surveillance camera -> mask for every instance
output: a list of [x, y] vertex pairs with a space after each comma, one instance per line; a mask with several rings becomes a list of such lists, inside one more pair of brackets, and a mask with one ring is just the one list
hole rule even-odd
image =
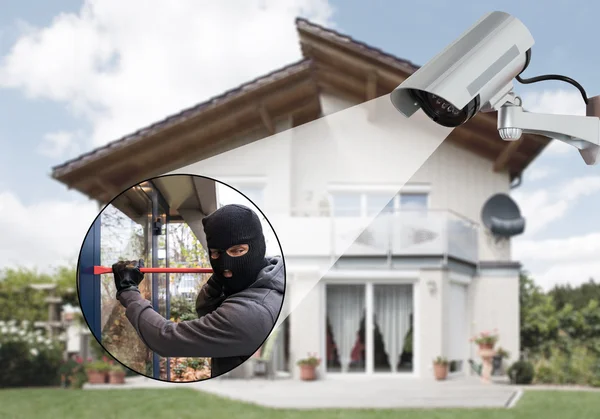
[[396, 109], [406, 117], [410, 117], [420, 109], [434, 121], [443, 126], [454, 128], [465, 123], [479, 112], [497, 110], [499, 104], [505, 104], [507, 95], [513, 90], [513, 79], [523, 71], [527, 64], [527, 51], [534, 45], [534, 39], [526, 27], [517, 19], [506, 13], [497, 11], [485, 15], [461, 36], [408, 78], [392, 92], [391, 99]]
[[[586, 164], [593, 165], [600, 161], [600, 96], [589, 98], [582, 86], [571, 78], [558, 75], [546, 75], [525, 79], [520, 76], [529, 64], [534, 40], [527, 28], [517, 19], [506, 13], [497, 11], [485, 15], [460, 37], [408, 78], [391, 93], [391, 100], [396, 109], [408, 119], [420, 109], [437, 124], [451, 128], [464, 124], [479, 112], [498, 111], [498, 130], [500, 138], [506, 141], [516, 141], [524, 134], [534, 134], [556, 139], [577, 148]], [[513, 79], [525, 84], [549, 80], [557, 80], [569, 83], [578, 88], [587, 107], [585, 116], [542, 114], [528, 112], [522, 108], [522, 101], [513, 91]]]

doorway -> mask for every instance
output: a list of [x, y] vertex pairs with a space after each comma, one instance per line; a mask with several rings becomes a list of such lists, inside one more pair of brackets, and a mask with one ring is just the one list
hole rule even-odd
[[414, 326], [413, 305], [413, 285], [404, 283], [388, 283], [365, 282], [356, 284], [325, 284], [325, 315], [326, 373], [361, 374], [386, 373], [391, 374], [414, 373], [413, 354], [414, 350], [413, 333]]

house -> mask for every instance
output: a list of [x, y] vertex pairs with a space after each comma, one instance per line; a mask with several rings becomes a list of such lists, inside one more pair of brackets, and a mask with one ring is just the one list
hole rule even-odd
[[[278, 369], [297, 375], [295, 362], [311, 351], [325, 358], [320, 372], [326, 376], [388, 374], [431, 377], [432, 359], [441, 354], [452, 360], [453, 374], [469, 374], [468, 360], [478, 356], [468, 337], [479, 331], [498, 328], [501, 346], [509, 351], [513, 360], [519, 357], [519, 263], [511, 258], [510, 241], [497, 243], [480, 224], [480, 213], [485, 200], [497, 193], [507, 193], [520, 183], [522, 173], [550, 142], [545, 138], [526, 134], [517, 142], [504, 142], [497, 133], [495, 113], [479, 114], [463, 126], [456, 128], [402, 189], [351, 248], [337, 259], [334, 266], [285, 321], [277, 351]], [[268, 215], [270, 207], [287, 214], [291, 224], [302, 222], [307, 213], [319, 213], [321, 200], [304, 201], [304, 197], [280, 192], [289, 188], [306, 189], [292, 183], [307, 180], [294, 171], [294, 159], [302, 158], [302, 149], [287, 153], [287, 160], [253, 165], [251, 170], [240, 164], [234, 172], [221, 173], [217, 155], [388, 94], [418, 67], [411, 63], [300, 18], [296, 23], [304, 59], [179, 113], [54, 168], [53, 178], [103, 204], [131, 185], [151, 177], [171, 172], [190, 173], [198, 162], [204, 162], [201, 174], [226, 182], [246, 194]], [[374, 205], [381, 207], [381, 191], [389, 194], [392, 187], [363, 168], [342, 184], [326, 185], [326, 218], [340, 220], [365, 217]], [[327, 246], [316, 255], [286, 254], [287, 285], [286, 298], [303, 287], [303, 262], [311, 258], [328, 258]], [[289, 168], [289, 176], [280, 177], [281, 167]]]

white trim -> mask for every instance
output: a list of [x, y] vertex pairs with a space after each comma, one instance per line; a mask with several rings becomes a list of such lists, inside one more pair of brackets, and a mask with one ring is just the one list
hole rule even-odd
[[405, 194], [425, 194], [429, 195], [431, 192], [431, 185], [429, 184], [408, 184], [401, 188], [400, 193]]
[[453, 283], [464, 285], [470, 285], [472, 281], [472, 277], [468, 275], [454, 272], [449, 273], [449, 281]]
[[217, 180], [228, 185], [242, 185], [247, 186], [251, 185], [256, 186], [265, 186], [267, 182], [267, 178], [264, 176], [233, 176], [231, 177], [224, 177], [214, 178]]
[[354, 192], [358, 193], [379, 192], [405, 193], [408, 194], [429, 194], [431, 190], [431, 184], [419, 184], [417, 183], [413, 184], [407, 183], [409, 184], [332, 184], [328, 185], [327, 190], [330, 192]]
[[421, 356], [420, 350], [421, 350], [420, 321], [421, 316], [420, 309], [420, 282], [416, 280], [413, 284], [413, 361], [412, 359], [413, 366], [413, 370], [412, 374], [417, 378], [422, 377], [423, 373], [420, 360]]
[[396, 193], [401, 190], [402, 186], [400, 183], [395, 185], [391, 184], [331, 184], [327, 188], [328, 192], [353, 192], [357, 193], [380, 192], [387, 192]]
[[375, 269], [366, 271], [356, 270], [331, 270], [324, 273], [322, 279], [326, 281], [334, 280], [337, 283], [342, 283], [338, 280], [348, 280], [353, 281], [358, 279], [362, 281], [362, 283], [375, 282], [383, 280], [388, 280], [403, 281], [397, 283], [412, 283], [418, 281], [420, 276], [419, 271], [407, 270], [378, 270]]
[[365, 285], [365, 341], [366, 371], [365, 371], [367, 375], [373, 375], [374, 371], [374, 328], [373, 321], [369, 321], [374, 319], [374, 300], [373, 283], [369, 281]]

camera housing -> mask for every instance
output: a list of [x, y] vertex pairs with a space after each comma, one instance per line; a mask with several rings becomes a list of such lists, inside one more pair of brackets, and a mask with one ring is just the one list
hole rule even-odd
[[494, 11], [484, 16], [456, 40], [409, 77], [391, 93], [391, 100], [396, 109], [406, 117], [410, 117], [420, 109], [434, 121], [440, 125], [453, 128], [464, 124], [479, 112], [496, 111], [510, 99], [513, 88], [513, 79], [523, 71], [527, 64], [527, 53], [535, 43], [530, 32], [521, 21], [504, 12]]

